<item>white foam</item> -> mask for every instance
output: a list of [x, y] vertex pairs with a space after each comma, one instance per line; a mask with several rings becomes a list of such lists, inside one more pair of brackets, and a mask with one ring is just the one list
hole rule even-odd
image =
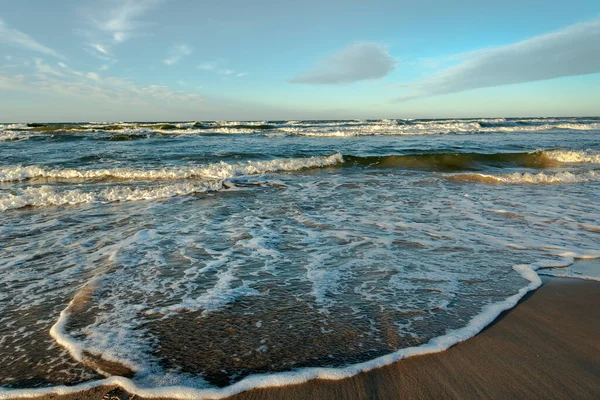
[[73, 205], [88, 203], [104, 203], [134, 201], [160, 199], [222, 189], [222, 182], [207, 182], [201, 184], [183, 183], [147, 188], [140, 188], [119, 186], [93, 191], [85, 191], [77, 189], [71, 190], [58, 190], [50, 186], [30, 187], [20, 190], [18, 194], [6, 193], [0, 194], [0, 211], [15, 209], [31, 206], [37, 207]]
[[9, 141], [18, 141], [25, 140], [32, 136], [31, 133], [22, 131], [14, 131], [9, 130], [5, 131], [0, 131], [0, 142]]
[[[501, 118], [481, 119], [455, 119], [420, 121], [387, 119], [374, 121], [357, 120], [345, 121], [288, 121], [284, 123], [270, 123], [266, 121], [230, 121], [206, 122], [200, 127], [195, 126], [196, 122], [164, 123], [88, 123], [77, 126], [79, 131], [100, 132], [109, 125], [111, 133], [145, 134], [156, 133], [165, 135], [218, 134], [253, 134], [260, 132], [267, 136], [279, 136], [292, 135], [318, 137], [347, 137], [381, 135], [416, 135], [484, 133], [505, 132], [510, 133], [561, 130], [573, 130], [577, 131], [600, 130], [600, 123], [592, 120], [566, 118], [562, 119], [540, 118], [517, 120], [509, 120]], [[24, 130], [34, 133], [35, 129], [23, 124], [0, 125], [0, 140], [17, 140], [29, 137]], [[3, 135], [4, 131], [8, 132], [11, 128], [22, 130], [19, 134]], [[262, 130], [260, 125], [271, 125], [272, 129]], [[162, 129], [162, 125], [173, 125], [173, 129]]]
[[[510, 122], [504, 119], [480, 119], [476, 120], [433, 120], [429, 121], [389, 120], [384, 120], [367, 122], [363, 121], [349, 121], [329, 123], [323, 123], [312, 126], [301, 126], [289, 125], [277, 127], [279, 131], [292, 135], [318, 137], [348, 137], [382, 135], [422, 135], [455, 134], [486, 133], [503, 132], [512, 133], [546, 131], [558, 129], [565, 130], [600, 130], [600, 123], [580, 122], [576, 120], [538, 119]], [[487, 127], [486, 123], [495, 123], [500, 125]], [[521, 124], [527, 122], [532, 124]]]
[[468, 181], [484, 183], [524, 184], [570, 184], [590, 182], [596, 182], [600, 181], [600, 172], [592, 170], [588, 171], [568, 172], [541, 172], [536, 174], [528, 173], [520, 173], [516, 172], [511, 174], [501, 174], [497, 175], [468, 173], [447, 175], [450, 179], [462, 181]]
[[332, 155], [319, 157], [278, 159], [262, 161], [250, 161], [243, 163], [230, 164], [223, 162], [197, 167], [193, 166], [156, 170], [148, 170], [128, 168], [121, 168], [90, 170], [78, 169], [52, 169], [36, 166], [10, 166], [0, 168], [0, 182], [22, 181], [31, 179], [78, 180], [85, 179], [90, 180], [109, 179], [132, 180], [175, 180], [195, 178], [216, 179], [226, 179], [240, 176], [282, 171], [294, 171], [309, 168], [325, 167], [335, 165], [343, 161], [341, 154], [337, 153]]
[[[116, 385], [133, 394], [143, 397], [169, 397], [179, 399], [219, 399], [228, 397], [238, 393], [252, 389], [282, 386], [301, 383], [315, 379], [337, 380], [347, 378], [357, 374], [393, 363], [412, 356], [441, 352], [458, 343], [474, 336], [500, 315], [504, 311], [515, 306], [526, 293], [539, 287], [542, 283], [534, 265], [517, 265], [512, 268], [530, 283], [515, 294], [502, 301], [488, 305], [462, 328], [452, 330], [441, 336], [435, 338], [420, 346], [405, 348], [390, 354], [365, 362], [342, 368], [305, 368], [289, 372], [251, 375], [230, 386], [222, 388], [198, 388], [182, 386], [173, 386], [149, 388], [138, 385], [133, 380], [122, 377], [112, 377], [105, 379], [72, 386], [59, 386], [47, 388], [31, 389], [0, 389], [0, 399], [38, 396], [50, 394], [69, 394], [101, 386]], [[56, 331], [65, 324], [57, 326]]]
[[542, 152], [546, 157], [562, 163], [600, 163], [600, 153], [596, 151], [590, 150], [582, 150], [578, 151], [574, 150], [546, 150]]
[[564, 278], [568, 278], [600, 282], [600, 276], [583, 275], [569, 270], [556, 270], [554, 271], [550, 270], [542, 271], [538, 274], [543, 275]]
[[179, 303], [157, 309], [148, 310], [147, 313], [159, 313], [163, 314], [165, 318], [182, 311], [195, 311], [202, 310], [202, 317], [210, 313], [221, 309], [241, 297], [248, 296], [258, 296], [262, 294], [255, 289], [251, 288], [247, 282], [243, 282], [237, 286], [232, 285], [238, 278], [233, 274], [231, 268], [218, 274], [218, 279], [215, 285], [197, 298], [184, 297]]

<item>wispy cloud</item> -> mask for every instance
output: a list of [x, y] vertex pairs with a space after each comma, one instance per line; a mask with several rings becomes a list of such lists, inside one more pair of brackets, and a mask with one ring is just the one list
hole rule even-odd
[[181, 44], [174, 47], [171, 51], [171, 56], [163, 60], [164, 63], [168, 65], [173, 65], [180, 61], [183, 58], [191, 54], [193, 50], [189, 46], [185, 44]]
[[110, 57], [111, 55], [108, 49], [104, 46], [100, 44], [93, 44], [92, 46], [95, 50], [104, 55]]
[[140, 17], [166, 0], [126, 0], [116, 2], [114, 8], [110, 9], [104, 18], [90, 18], [98, 29], [109, 34], [114, 42], [119, 43], [124, 41], [134, 36], [136, 30], [140, 29], [143, 25], [139, 20]]
[[315, 84], [336, 84], [351, 83], [366, 80], [374, 80], [382, 78], [391, 72], [395, 65], [395, 60], [390, 56], [386, 47], [375, 43], [358, 43], [345, 48], [331, 56], [324, 59], [314, 68], [291, 79], [290, 83]]
[[406, 86], [411, 92], [404, 96], [397, 98], [396, 101], [405, 101], [417, 98], [460, 92], [474, 89], [550, 79], [561, 77], [600, 73], [600, 18], [592, 21], [573, 25], [556, 32], [542, 35], [506, 46], [472, 52], [459, 56], [463, 61], [457, 65], [447, 68], [431, 78]]
[[87, 21], [87, 27], [78, 32], [87, 39], [85, 50], [95, 57], [101, 60], [112, 63], [116, 62], [116, 58], [113, 52], [113, 47], [125, 41], [141, 34], [142, 29], [149, 24], [141, 21], [141, 19], [144, 15], [156, 7], [167, 0], [109, 0], [109, 5], [102, 8], [97, 7], [99, 2], [95, 2], [93, 6], [83, 11], [84, 21]]
[[[40, 74], [47, 74], [54, 75], [60, 77], [64, 77], [65, 75], [63, 72], [48, 64], [44, 62], [40, 59], [35, 59], [35, 65], [36, 71]], [[66, 68], [66, 64], [62, 63], [58, 63], [57, 65], [62, 68]]]
[[214, 63], [207, 62], [209, 63], [204, 63], [197, 66], [197, 69], [207, 71], [212, 71], [217, 69], [217, 63], [212, 62]]
[[4, 21], [0, 19], [0, 42], [13, 46], [30, 50], [62, 59], [65, 58], [63, 56], [54, 50], [40, 43], [25, 33], [13, 28], [9, 27]]
[[30, 74], [0, 75], [0, 87], [39, 94], [44, 92], [53, 95], [58, 95], [90, 101], [96, 100], [127, 104], [170, 103], [183, 105], [198, 104], [204, 104], [204, 100], [199, 94], [178, 90], [174, 90], [162, 85], [138, 85], [127, 79], [105, 76], [95, 72], [78, 71], [61, 62], [54, 64], [46, 62], [40, 59], [35, 59], [34, 72]]
[[249, 74], [246, 72], [239, 72], [232, 69], [220, 67], [220, 62], [215, 61], [211, 62], [206, 62], [197, 66], [197, 69], [204, 71], [211, 71], [225, 77], [235, 76], [236, 77], [243, 77]]

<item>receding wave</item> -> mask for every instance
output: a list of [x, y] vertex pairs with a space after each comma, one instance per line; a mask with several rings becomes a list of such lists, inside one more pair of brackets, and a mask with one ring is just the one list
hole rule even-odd
[[49, 169], [45, 167], [33, 166], [12, 166], [0, 168], [0, 182], [7, 182], [29, 180], [52, 180], [56, 181], [85, 180], [101, 181], [106, 180], [179, 180], [195, 178], [208, 179], [228, 179], [238, 176], [259, 174], [282, 171], [293, 171], [310, 168], [316, 168], [330, 166], [343, 162], [341, 154], [337, 153], [329, 156], [304, 158], [277, 159], [264, 161], [249, 161], [245, 163], [230, 164], [223, 162], [195, 167], [187, 167], [151, 170], [127, 168], [120, 168], [89, 170], [79, 169]]
[[592, 170], [590, 171], [568, 172], [541, 172], [536, 174], [530, 173], [518, 173], [494, 175], [488, 174], [471, 173], [465, 174], [456, 174], [447, 176], [448, 179], [460, 182], [468, 182], [494, 184], [567, 184], [591, 182], [596, 182], [600, 181], [600, 172]]

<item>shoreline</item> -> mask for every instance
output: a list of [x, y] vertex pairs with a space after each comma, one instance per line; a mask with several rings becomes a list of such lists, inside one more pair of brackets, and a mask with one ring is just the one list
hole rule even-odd
[[[600, 309], [589, 306], [600, 301], [600, 282], [544, 277], [544, 284], [539, 288], [526, 294], [515, 307], [505, 310], [478, 334], [441, 352], [414, 356], [350, 377], [339, 380], [316, 379], [299, 384], [250, 390], [228, 397], [233, 400], [328, 398], [365, 399], [370, 398], [490, 398], [524, 397], [531, 398], [600, 398], [600, 343], [594, 339], [600, 331]], [[103, 386], [66, 395], [47, 394], [29, 399], [51, 400], [100, 399], [104, 398], [119, 399], [144, 398], [131, 395], [117, 387]]]

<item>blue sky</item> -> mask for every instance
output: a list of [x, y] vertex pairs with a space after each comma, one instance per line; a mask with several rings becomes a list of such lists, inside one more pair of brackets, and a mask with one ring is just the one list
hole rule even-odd
[[268, 0], [254, 1], [136, 0], [4, 1], [0, 1], [0, 121], [62, 121], [299, 119], [591, 115], [600, 114], [600, 6], [597, 1], [450, 1]]

